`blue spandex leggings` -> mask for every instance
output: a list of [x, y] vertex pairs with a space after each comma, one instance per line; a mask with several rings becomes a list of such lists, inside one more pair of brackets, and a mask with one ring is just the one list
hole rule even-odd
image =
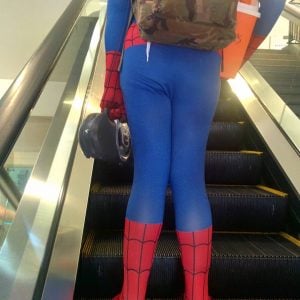
[[210, 206], [206, 195], [204, 174], [206, 145], [210, 127], [219, 95], [220, 83], [219, 77], [220, 65], [220, 58], [217, 52], [203, 51], [164, 45], [152, 44], [148, 62], [146, 58], [146, 45], [133, 46], [125, 50], [121, 75], [121, 85], [124, 97], [129, 125], [131, 130], [134, 161], [134, 179], [126, 215], [128, 219], [144, 223], [162, 223], [163, 219], [166, 188], [169, 182], [172, 189], [176, 223], [176, 229], [182, 231], [193, 231], [206, 228], [212, 223]]

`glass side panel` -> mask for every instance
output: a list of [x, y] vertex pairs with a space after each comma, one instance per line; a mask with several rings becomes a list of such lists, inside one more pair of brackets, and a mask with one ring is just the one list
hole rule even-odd
[[[18, 139], [5, 163], [3, 172], [9, 176], [9, 184], [0, 185], [0, 248], [10, 227], [17, 209], [16, 203], [16, 199], [10, 199], [9, 195], [14, 194], [19, 201], [22, 197], [24, 190], [39, 157], [39, 155], [48, 132], [53, 125], [53, 121], [55, 118], [55, 123], [59, 123], [58, 127], [63, 128], [68, 116], [69, 111], [73, 103], [74, 97], [81, 73], [81, 70], [90, 44], [90, 40], [96, 23], [98, 19], [100, 7], [98, 1], [89, 1], [83, 11], [76, 24], [59, 60], [47, 82]], [[61, 116], [58, 121], [57, 115]]]
[[14, 208], [8, 200], [6, 196], [0, 191], [0, 248], [1, 248], [3, 241], [4, 241], [9, 228], [14, 219], [16, 210]]

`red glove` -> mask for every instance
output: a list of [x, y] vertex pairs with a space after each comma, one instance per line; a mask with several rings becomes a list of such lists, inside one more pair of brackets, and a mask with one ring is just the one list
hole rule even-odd
[[106, 53], [106, 72], [104, 86], [104, 93], [100, 105], [101, 109], [107, 108], [109, 117], [111, 120], [118, 119], [122, 121], [126, 121], [126, 112], [124, 104], [122, 92], [120, 86], [120, 76], [118, 68], [119, 68], [121, 57], [121, 53], [116, 51], [110, 51]]

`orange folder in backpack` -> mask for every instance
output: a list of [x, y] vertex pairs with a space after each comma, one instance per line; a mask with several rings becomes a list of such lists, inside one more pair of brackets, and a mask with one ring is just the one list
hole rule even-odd
[[259, 4], [258, 0], [243, 0], [238, 3], [237, 15], [236, 34], [236, 40], [234, 41], [228, 46], [220, 51], [222, 58], [222, 62], [221, 71], [220, 75], [222, 79], [234, 78], [242, 65], [247, 48], [257, 20], [260, 16], [259, 9]]

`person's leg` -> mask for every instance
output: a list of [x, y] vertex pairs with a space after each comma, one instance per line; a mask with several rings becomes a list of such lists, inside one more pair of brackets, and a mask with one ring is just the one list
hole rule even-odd
[[155, 79], [149, 76], [154, 70], [155, 64], [148, 65], [145, 58], [145, 46], [136, 46], [126, 50], [121, 77], [121, 83], [124, 96], [128, 122], [131, 134], [134, 159], [134, 178], [126, 215], [123, 249], [124, 277], [122, 292], [115, 299], [141, 300], [145, 299], [148, 279], [158, 238], [160, 233], [163, 219], [165, 196], [169, 176], [170, 160], [171, 132], [171, 109], [170, 100], [164, 92], [159, 83], [159, 70]]
[[209, 299], [208, 290], [208, 275], [211, 257], [212, 222], [210, 205], [206, 193], [204, 172], [206, 145], [212, 120], [219, 95], [220, 84], [219, 73], [220, 57], [214, 52], [203, 51], [196, 54], [192, 51], [193, 64], [187, 63], [181, 67], [181, 74], [178, 78], [172, 102], [172, 149], [170, 177], [175, 211], [177, 236], [180, 246], [182, 262], [185, 276], [185, 299], [196, 300]]

